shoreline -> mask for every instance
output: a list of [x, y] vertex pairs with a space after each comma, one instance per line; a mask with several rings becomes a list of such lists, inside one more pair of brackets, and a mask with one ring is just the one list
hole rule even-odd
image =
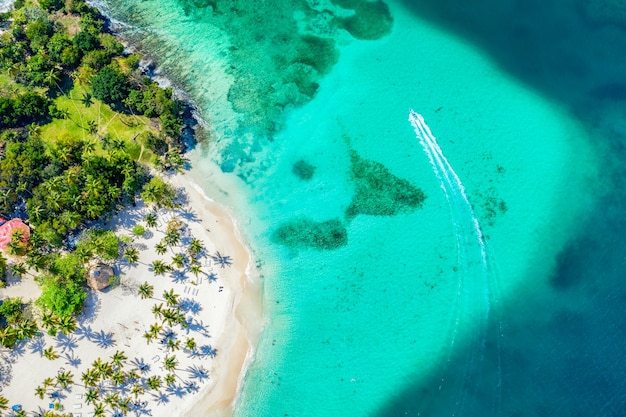
[[226, 208], [207, 196], [203, 189], [187, 174], [183, 173], [169, 177], [168, 180], [173, 186], [185, 188], [189, 199], [188, 205], [201, 212], [199, 218], [206, 222], [207, 213], [214, 215], [228, 230], [233, 242], [239, 247], [233, 252], [235, 260], [244, 256], [246, 260], [246, 270], [238, 276], [238, 280], [231, 280], [234, 297], [229, 310], [231, 315], [226, 322], [226, 331], [215, 344], [221, 346], [222, 360], [217, 360], [210, 371], [217, 376], [215, 384], [205, 387], [198, 395], [196, 401], [183, 411], [182, 416], [191, 417], [202, 415], [208, 417], [229, 417], [233, 415], [235, 404], [248, 368], [253, 360], [259, 338], [263, 328], [262, 284], [250, 250], [247, 246], [240, 232], [236, 221]]
[[[140, 249], [141, 258], [137, 264], [117, 263], [118, 284], [100, 291], [91, 290], [83, 311], [78, 317], [78, 332], [69, 336], [41, 334], [24, 343], [15, 356], [2, 349], [4, 381], [0, 385], [0, 393], [26, 409], [41, 408], [51, 401], [60, 402], [61, 409], [88, 412], [94, 407], [84, 402], [87, 387], [75, 381], [66, 389], [55, 388], [63, 395], [57, 399], [35, 399], [33, 392], [38, 379], [67, 369], [77, 377], [84, 374], [86, 366], [119, 350], [126, 352], [129, 366], [145, 363], [151, 366], [143, 380], [152, 372], [162, 377], [164, 369], [160, 361], [170, 353], [161, 343], [144, 343], [142, 335], [154, 320], [149, 308], [162, 301], [159, 294], [169, 290], [177, 292], [181, 303], [194, 303], [198, 310], [185, 310], [190, 326], [187, 332], [178, 333], [180, 338], [195, 337], [198, 342], [197, 354], [207, 345], [215, 353], [195, 355], [184, 349], [179, 353], [175, 372], [179, 382], [147, 394], [145, 410], [155, 417], [189, 416], [224, 417], [232, 416], [246, 372], [254, 356], [258, 340], [263, 329], [262, 287], [257, 268], [234, 219], [225, 207], [210, 199], [187, 173], [166, 176], [165, 180], [175, 188], [182, 199], [180, 208], [159, 213], [159, 225], [134, 239], [132, 245]], [[151, 248], [164, 234], [164, 227], [174, 219], [182, 220], [185, 239], [198, 238], [203, 242], [207, 255], [217, 252], [227, 256], [231, 262], [226, 268], [215, 261], [206, 263], [201, 274], [195, 279], [185, 273], [159, 276], [151, 266], [157, 259], [165, 260], [178, 251], [178, 247], [160, 256]], [[114, 231], [119, 236], [127, 235], [151, 210], [142, 204], [122, 210], [106, 224], [106, 229]], [[12, 297], [37, 298], [33, 274], [0, 290], [1, 298]], [[144, 281], [154, 287], [154, 297], [140, 300], [138, 288]], [[44, 346], [56, 346], [60, 355], [54, 360], [46, 359], [40, 350]], [[33, 369], [38, 369], [37, 378], [12, 378], [19, 375], [26, 375]], [[192, 383], [196, 388], [186, 394], [181, 390]], [[194, 372], [206, 369], [206, 376], [199, 378]], [[120, 390], [128, 393], [128, 387]]]

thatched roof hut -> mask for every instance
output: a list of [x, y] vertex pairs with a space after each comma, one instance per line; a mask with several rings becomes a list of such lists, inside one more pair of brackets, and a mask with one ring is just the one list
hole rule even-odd
[[110, 285], [110, 278], [114, 277], [114, 272], [112, 268], [108, 265], [101, 263], [99, 263], [94, 265], [89, 269], [87, 277], [87, 284], [93, 289], [98, 290], [102, 290]]

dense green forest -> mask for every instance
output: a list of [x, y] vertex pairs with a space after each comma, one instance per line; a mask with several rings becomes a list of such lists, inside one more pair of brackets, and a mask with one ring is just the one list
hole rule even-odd
[[[107, 21], [98, 11], [81, 0], [17, 0], [11, 12], [0, 14], [0, 215], [5, 218], [19, 217], [30, 226], [30, 239], [14, 236], [6, 251], [19, 261], [8, 265], [6, 259], [0, 255], [0, 273], [3, 277], [8, 268], [14, 276], [22, 275], [28, 269], [37, 271], [43, 293], [38, 303], [47, 314], [65, 318], [79, 312], [85, 299], [85, 267], [91, 259], [105, 260], [119, 258], [119, 242], [115, 236], [99, 229], [86, 232], [77, 247], [68, 244], [67, 236], [90, 228], [95, 221], [143, 196], [145, 200], [158, 206], [171, 204], [173, 190], [158, 178], [151, 179], [149, 166], [165, 171], [182, 169], [185, 163], [181, 137], [186, 106], [173, 97], [171, 89], [162, 89], [139, 69], [140, 56], [126, 53], [123, 46], [107, 30]], [[22, 314], [25, 307], [19, 300], [7, 300], [0, 307], [0, 342], [9, 346], [33, 333], [28, 331], [17, 332], [22, 323], [30, 323]], [[2, 337], [10, 329], [11, 337]]]

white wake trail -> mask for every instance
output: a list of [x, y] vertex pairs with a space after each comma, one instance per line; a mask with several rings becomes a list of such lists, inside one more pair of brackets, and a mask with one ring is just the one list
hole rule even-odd
[[[463, 303], [468, 303], [470, 311], [477, 300], [483, 298], [484, 308], [480, 313], [480, 329], [472, 333], [472, 346], [466, 364], [464, 384], [471, 383], [475, 366], [484, 352], [484, 345], [488, 331], [488, 325], [492, 298], [497, 303], [497, 297], [493, 297], [492, 291], [497, 291], [497, 283], [492, 279], [484, 236], [477, 218], [460, 179], [445, 156], [435, 137], [421, 115], [410, 109], [409, 120], [424, 151], [430, 162], [446, 198], [454, 225], [457, 249], [461, 270], [458, 280], [457, 290], [456, 311], [450, 345], [450, 350], [455, 342], [457, 330], [461, 322], [469, 318], [465, 316], [467, 311]], [[495, 415], [499, 415], [501, 390], [500, 334], [496, 336], [498, 347], [498, 371], [497, 392], [494, 407]], [[456, 405], [462, 408], [464, 400], [459, 400]]]

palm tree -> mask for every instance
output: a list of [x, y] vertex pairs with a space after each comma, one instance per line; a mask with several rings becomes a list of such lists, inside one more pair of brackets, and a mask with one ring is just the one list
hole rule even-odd
[[138, 374], [136, 370], [133, 369], [129, 371], [127, 375], [127, 380], [132, 383], [140, 379], [140, 375]]
[[63, 316], [59, 318], [59, 329], [66, 335], [75, 331], [76, 327], [76, 323], [75, 319], [71, 316]]
[[73, 375], [70, 371], [62, 372], [64, 371], [59, 371], [57, 375], [57, 382], [62, 388], [66, 389], [68, 385], [74, 384], [73, 383]]
[[180, 349], [180, 341], [178, 340], [168, 339], [167, 342], [167, 348], [173, 351]]
[[96, 142], [93, 140], [87, 140], [83, 142], [83, 152], [87, 154], [90, 154], [94, 152], [96, 148]]
[[171, 269], [171, 267], [160, 260], [156, 260], [152, 263], [152, 267], [155, 274], [159, 275], [163, 274]]
[[34, 336], [37, 332], [37, 328], [36, 323], [30, 320], [23, 320], [17, 324], [16, 328], [16, 335], [18, 340], [24, 340], [29, 339]]
[[142, 335], [146, 340], [147, 344], [150, 344], [154, 338], [155, 337], [151, 334], [153, 333], [146, 332]]
[[153, 296], [154, 288], [154, 287], [147, 282], [145, 282], [139, 286], [138, 290], [139, 296], [140, 294], [141, 299], [151, 298]]
[[126, 379], [126, 377], [125, 373], [120, 370], [118, 370], [113, 373], [111, 380], [114, 384], [119, 385], [123, 385]]
[[180, 241], [180, 234], [178, 230], [174, 229], [167, 231], [165, 236], [163, 240], [168, 246], [172, 247], [177, 245]]
[[171, 371], [175, 369], [178, 364], [178, 362], [175, 356], [166, 356], [164, 359], [164, 367], [166, 371]]
[[138, 396], [143, 394], [145, 391], [145, 389], [139, 384], [134, 384], [132, 388], [131, 389], [131, 394], [134, 395], [135, 398], [138, 398]]
[[124, 352], [120, 351], [117, 351], [112, 355], [111, 360], [112, 358], [112, 363], [118, 367], [121, 367], [123, 362], [124, 361], [128, 359]]
[[145, 220], [147, 227], [152, 228], [156, 227], [157, 225], [157, 214], [155, 213], [148, 213], [150, 214], [146, 215]]
[[55, 385], [54, 380], [53, 378], [49, 377], [47, 378], [45, 378], [43, 382], [43, 387], [46, 388], [51, 387]]
[[163, 296], [168, 306], [174, 306], [178, 304], [178, 299], [179, 295], [174, 293], [174, 289], [170, 289], [170, 291], [164, 291]]
[[163, 329], [161, 325], [157, 323], [155, 323], [150, 326], [149, 332], [156, 338], [161, 330]]
[[51, 329], [55, 327], [58, 323], [58, 319], [52, 311], [44, 311], [41, 318], [43, 327], [47, 329]]
[[124, 256], [131, 265], [135, 263], [139, 260], [139, 252], [136, 248], [132, 247], [128, 248], [124, 251]]
[[177, 253], [172, 259], [173, 264], [178, 268], [183, 268], [186, 260], [186, 257], [181, 253]]
[[152, 376], [145, 381], [148, 388], [154, 390], [158, 390], [162, 384], [162, 379], [158, 376]]
[[12, 275], [16, 277], [21, 279], [23, 275], [27, 272], [26, 268], [24, 264], [20, 262], [17, 263], [11, 264], [10, 268], [11, 272]]
[[189, 268], [191, 273], [197, 278], [197, 277], [202, 271], [201, 266], [197, 263], [192, 263]]
[[50, 360], [54, 360], [59, 358], [59, 354], [55, 352], [53, 347], [51, 346], [46, 349], [43, 350], [43, 356], [48, 359]]
[[86, 394], [85, 397], [85, 402], [88, 404], [90, 404], [94, 402], [98, 399], [99, 395], [99, 391], [96, 389], [89, 389]]
[[99, 375], [96, 369], [90, 368], [82, 374], [81, 379], [85, 385], [85, 386], [90, 387], [92, 387], [96, 385], [99, 379]]
[[104, 406], [100, 403], [94, 403], [94, 408], [93, 417], [103, 417], [105, 414], [105, 410]]
[[3, 328], [0, 328], [0, 344], [5, 347], [9, 348], [13, 347], [16, 342], [17, 337], [16, 339], [15, 329], [11, 327], [7, 327]]
[[155, 245], [155, 252], [160, 255], [162, 255], [166, 253], [167, 251], [167, 247], [164, 242], [160, 242]]
[[125, 399], [120, 399], [117, 404], [117, 406], [123, 415], [126, 415], [129, 410], [129, 408], [130, 398], [123, 398]]
[[153, 313], [156, 319], [162, 317], [163, 313], [163, 305], [164, 304], [161, 303], [153, 305], [152, 309], [152, 313]]
[[43, 387], [41, 386], [37, 386], [35, 389], [35, 395], [37, 396], [41, 399], [43, 399], [45, 395], [47, 390]]
[[165, 376], [164, 381], [167, 386], [171, 386], [174, 385], [176, 378], [175, 374], [170, 373]]
[[7, 410], [8, 408], [8, 399], [2, 396], [0, 396], [0, 411]]
[[200, 253], [204, 250], [204, 247], [202, 241], [196, 238], [193, 238], [190, 243], [189, 248], [188, 250], [191, 255], [194, 256]]
[[185, 346], [189, 351], [194, 352], [197, 346], [197, 344], [194, 338], [187, 338], [185, 342]]

